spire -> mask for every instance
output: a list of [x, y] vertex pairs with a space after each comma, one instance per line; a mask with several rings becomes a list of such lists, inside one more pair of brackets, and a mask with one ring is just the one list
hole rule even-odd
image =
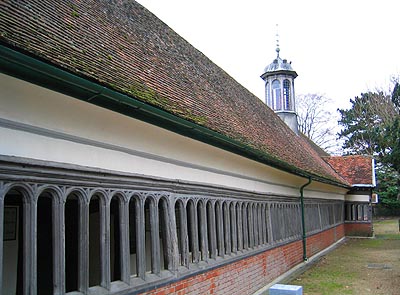
[[276, 26], [276, 42], [277, 42], [276, 46], [277, 58], [279, 58], [279, 54], [280, 50], [279, 45], [279, 28], [277, 23]]

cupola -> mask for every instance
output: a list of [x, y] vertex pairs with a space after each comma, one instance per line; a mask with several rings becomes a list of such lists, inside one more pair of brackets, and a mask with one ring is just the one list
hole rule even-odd
[[266, 67], [265, 66], [264, 73], [260, 76], [265, 82], [265, 98], [264, 103], [269, 107], [297, 134], [299, 133], [298, 129], [297, 112], [296, 114], [295, 101], [294, 80], [297, 76], [297, 74], [293, 69], [291, 63], [280, 57], [280, 49], [278, 43], [276, 50], [277, 55], [273, 62]]

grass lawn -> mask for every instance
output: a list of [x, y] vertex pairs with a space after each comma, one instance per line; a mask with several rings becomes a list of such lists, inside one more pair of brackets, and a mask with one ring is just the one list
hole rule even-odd
[[377, 237], [373, 239], [349, 239], [335, 250], [323, 257], [313, 266], [301, 275], [287, 284], [299, 285], [303, 285], [303, 294], [308, 295], [314, 295], [367, 294], [400, 295], [400, 235], [398, 225], [398, 219], [392, 219], [390, 220], [374, 221], [374, 231]]

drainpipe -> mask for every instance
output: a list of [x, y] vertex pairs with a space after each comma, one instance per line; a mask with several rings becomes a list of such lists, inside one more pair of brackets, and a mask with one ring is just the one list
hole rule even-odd
[[301, 211], [302, 223], [302, 233], [303, 251], [303, 261], [307, 261], [308, 260], [307, 256], [306, 243], [306, 233], [305, 224], [304, 205], [304, 196], [303, 192], [305, 187], [311, 184], [311, 177], [309, 177], [308, 182], [301, 187], [300, 190]]

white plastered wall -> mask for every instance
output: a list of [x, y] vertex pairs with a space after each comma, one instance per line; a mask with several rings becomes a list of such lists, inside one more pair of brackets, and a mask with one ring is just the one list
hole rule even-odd
[[[164, 178], [174, 180], [181, 180], [254, 192], [277, 194], [289, 196], [299, 196], [299, 187], [305, 183], [305, 179], [259, 163], [152, 125], [93, 105], [6, 75], [1, 74], [0, 79], [1, 96], [0, 121], [0, 154], [28, 158], [65, 163]], [[344, 200], [346, 190], [335, 186], [313, 182], [307, 189], [306, 197]]]
[[354, 194], [348, 194], [350, 195], [346, 195], [345, 198], [346, 201], [355, 202], [368, 202], [370, 201], [370, 197], [369, 195], [365, 195], [359, 194], [360, 195]]

